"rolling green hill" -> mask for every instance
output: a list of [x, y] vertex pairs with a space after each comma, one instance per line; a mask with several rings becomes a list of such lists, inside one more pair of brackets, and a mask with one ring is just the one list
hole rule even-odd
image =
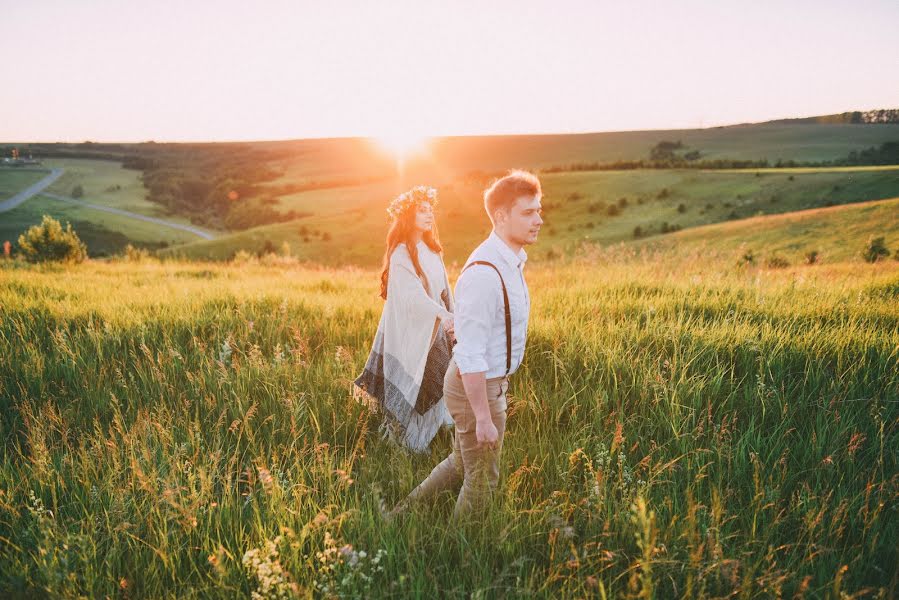
[[735, 259], [751, 250], [759, 264], [764, 264], [770, 258], [781, 257], [791, 264], [802, 264], [810, 251], [817, 251], [819, 262], [861, 261], [861, 253], [868, 239], [884, 236], [886, 245], [893, 253], [889, 260], [899, 259], [899, 197], [853, 204], [811, 209], [775, 215], [768, 215], [686, 229], [663, 237], [635, 242], [635, 246], [656, 252], [688, 254], [698, 257], [725, 255]]
[[[774, 214], [825, 206], [899, 196], [899, 168], [853, 170], [823, 169], [789, 172], [770, 170], [743, 172], [683, 170], [641, 170], [543, 174], [545, 223], [538, 245], [533, 248], [537, 256], [572, 253], [581, 243], [615, 243], [635, 239], [635, 228], [640, 227], [642, 236], [658, 236], [666, 229], [684, 229], [763, 214]], [[210, 241], [202, 241], [160, 251], [163, 256], [228, 259], [241, 249], [256, 253], [266, 248], [279, 250], [286, 241], [293, 255], [312, 262], [373, 266], [380, 262], [387, 225], [384, 209], [393, 192], [389, 182], [364, 186], [305, 192], [284, 198], [280, 205], [313, 213], [311, 217], [287, 223], [260, 227]], [[483, 181], [464, 180], [441, 187], [437, 221], [448, 261], [464, 261], [472, 247], [490, 231], [481, 198]]]
[[[698, 170], [564, 171], [575, 165], [646, 159], [655, 145], [664, 140], [682, 142], [684, 151], [698, 151], [703, 161], [721, 159], [815, 162], [844, 159], [851, 153], [899, 140], [899, 123], [850, 123], [850, 113], [813, 119], [697, 129], [550, 135], [451, 137], [432, 140], [422, 152], [409, 158], [398, 174], [393, 158], [372, 139], [332, 139], [200, 144], [33, 144], [28, 149], [51, 165], [68, 169], [51, 191], [66, 194], [80, 184], [87, 200], [185, 224], [199, 224], [221, 238], [210, 242], [197, 242], [195, 236], [38, 197], [0, 217], [0, 237], [13, 240], [45, 212], [70, 222], [83, 234], [92, 255], [118, 252], [128, 243], [194, 258], [228, 258], [241, 248], [254, 253], [288, 243], [295, 256], [329, 264], [376, 264], [386, 227], [382, 209], [394, 195], [420, 182], [438, 186], [442, 195], [441, 227], [448, 256], [460, 261], [485, 227], [479, 196], [491, 177], [513, 167], [555, 171], [544, 173], [548, 220], [542, 238], [548, 253], [569, 253], [584, 241], [611, 243], [725, 220], [899, 195], [897, 170], [859, 167], [702, 172]], [[0, 191], [7, 195], [28, 184], [27, 175], [0, 181]], [[608, 214], [610, 204], [626, 201], [618, 215]], [[132, 167], [125, 170], [114, 158]]]
[[[0, 241], [9, 240], [14, 243], [22, 232], [32, 225], [39, 223], [43, 214], [47, 214], [63, 222], [69, 222], [87, 245], [91, 256], [101, 256], [120, 252], [128, 244], [149, 248], [156, 248], [187, 243], [198, 237], [192, 234], [123, 216], [69, 203], [40, 194], [13, 209], [0, 214]], [[99, 205], [128, 211], [144, 216], [160, 218], [173, 223], [190, 225], [190, 220], [180, 215], [170, 213], [163, 207], [146, 199], [147, 191], [142, 184], [139, 171], [122, 168], [121, 163], [105, 160], [57, 158], [43, 160], [45, 169], [63, 168], [66, 172], [45, 191], [70, 198], [78, 186], [82, 191], [81, 199]], [[0, 168], [0, 201], [46, 176], [46, 172]]]

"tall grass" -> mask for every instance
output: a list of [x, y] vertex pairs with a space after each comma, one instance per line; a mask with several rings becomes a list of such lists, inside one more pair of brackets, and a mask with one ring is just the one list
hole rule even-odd
[[0, 422], [3, 438], [0, 479], [0, 589], [15, 595], [43, 590], [53, 596], [208, 597], [307, 595], [358, 597], [586, 597], [617, 598], [894, 597], [897, 587], [899, 355], [899, 262], [860, 262], [774, 270], [737, 267], [735, 257], [662, 256], [597, 250], [557, 264], [527, 267], [534, 304], [525, 363], [513, 379], [500, 486], [487, 518], [453, 526], [451, 494], [387, 526], [376, 507], [402, 498], [450, 449], [451, 432], [441, 431], [429, 456], [411, 456], [377, 435], [378, 417], [350, 397], [350, 382], [363, 366], [380, 312], [375, 271], [330, 270], [275, 263], [90, 262], [71, 269], [4, 263], [0, 275]]

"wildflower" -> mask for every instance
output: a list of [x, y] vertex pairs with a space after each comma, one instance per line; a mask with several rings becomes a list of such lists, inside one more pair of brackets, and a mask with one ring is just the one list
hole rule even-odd
[[273, 486], [274, 481], [272, 476], [270, 472], [267, 468], [261, 466], [257, 468], [259, 480], [262, 484], [264, 490], [268, 493], [270, 493]]
[[337, 346], [335, 353], [335, 360], [339, 365], [349, 364], [352, 360], [352, 353], [346, 348], [342, 346]]
[[231, 358], [232, 352], [232, 348], [228, 338], [222, 344], [219, 356], [220, 361], [224, 364], [229, 364]]

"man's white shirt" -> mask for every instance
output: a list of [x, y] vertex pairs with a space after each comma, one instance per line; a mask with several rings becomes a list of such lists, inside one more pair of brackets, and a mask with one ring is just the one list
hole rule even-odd
[[[505, 374], [507, 349], [504, 301], [499, 277], [494, 269], [485, 265], [474, 265], [464, 270], [457, 281], [455, 288], [455, 308], [454, 323], [457, 342], [453, 350], [453, 356], [461, 373], [486, 372], [486, 379], [499, 377]], [[486, 261], [495, 265], [502, 275], [509, 298], [511, 314], [511, 367], [509, 373], [514, 373], [520, 365], [524, 354], [530, 306], [529, 292], [522, 272], [528, 256], [522, 247], [516, 254], [495, 232], [491, 232], [490, 236], [471, 253], [465, 265], [475, 261]]]

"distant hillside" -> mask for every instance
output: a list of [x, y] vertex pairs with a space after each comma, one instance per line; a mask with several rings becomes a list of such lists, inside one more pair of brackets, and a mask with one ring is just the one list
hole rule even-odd
[[867, 111], [854, 111], [835, 114], [800, 118], [781, 119], [766, 122], [770, 124], [894, 124], [899, 123], [899, 109], [879, 109]]
[[[299, 227], [318, 227], [315, 219], [325, 219], [319, 231], [335, 229], [332, 234], [359, 226], [358, 236], [372, 235], [384, 225], [380, 215], [368, 219], [360, 212], [384, 204], [389, 198], [415, 184], [424, 183], [459, 190], [474, 198], [491, 178], [511, 168], [528, 168], [544, 174], [641, 167], [690, 169], [750, 166], [836, 163], [849, 165], [896, 164], [899, 151], [899, 122], [893, 122], [896, 110], [879, 110], [755, 124], [696, 129], [592, 133], [587, 134], [445, 137], [431, 140], [420, 153], [407, 158], [400, 173], [394, 158], [374, 140], [354, 138], [248, 142], [244, 143], [18, 144], [20, 152], [65, 163], [84, 164], [83, 156], [110, 162], [120, 172], [123, 167], [138, 184], [123, 201], [142, 206], [149, 204], [168, 217], [224, 234], [248, 232], [244, 239], [255, 240], [271, 231], [294, 231], [295, 242], [312, 238]], [[94, 237], [103, 240], [103, 251], [113, 251], [134, 237], [127, 230], [115, 231], [96, 231]], [[636, 177], [634, 189], [615, 185], [615, 198], [642, 194], [647, 181], [665, 180], [671, 173]], [[86, 178], [78, 183], [93, 194], [109, 188], [109, 182]], [[719, 188], [722, 202], [742, 203], [743, 190]], [[854, 201], [894, 196], [898, 192], [879, 184], [877, 193], [845, 200]], [[152, 247], [176, 242], [171, 238], [148, 239], [142, 232], [139, 242]], [[11, 229], [17, 229], [39, 207], [33, 201]], [[217, 246], [227, 258], [232, 250], [226, 239]], [[557, 237], [567, 244], [576, 234], [567, 230]], [[257, 249], [264, 243], [280, 243], [281, 235], [251, 245]], [[806, 203], [807, 207], [826, 200], [822, 194]], [[658, 222], [673, 223], [681, 217], [659, 217]], [[606, 242], [626, 237], [620, 229]], [[13, 146], [0, 147], [0, 154], [8, 154]], [[735, 218], [746, 216], [735, 207]], [[630, 228], [645, 225], [635, 220]], [[716, 207], [715, 198], [705, 199]], [[703, 223], [682, 223], [685, 227]]]
[[[899, 196], [899, 168], [868, 168], [860, 170], [829, 169], [782, 172], [775, 170], [740, 172], [684, 170], [648, 170], [543, 174], [545, 224], [538, 244], [531, 250], [538, 256], [572, 254], [581, 243], [616, 243], [642, 237], [653, 239], [681, 230], [723, 221], [744, 222], [747, 217]], [[384, 210], [392, 192], [392, 183], [385, 183], [305, 192], [282, 198], [282, 209], [313, 213], [309, 218], [271, 225], [159, 251], [162, 255], [201, 259], [228, 259], [241, 249], [255, 254], [268, 250], [279, 251], [286, 242], [295, 256], [317, 263], [374, 266], [380, 263], [387, 226]], [[440, 186], [437, 220], [448, 263], [464, 261], [475, 244], [490, 231], [480, 198], [485, 181], [469, 180]]]
[[773, 257], [781, 257], [791, 264], [802, 264], [808, 252], [817, 251], [821, 262], [862, 261], [860, 255], [869, 238], [884, 237], [887, 248], [893, 253], [888, 259], [892, 261], [899, 250], [899, 197], [853, 204], [804, 210], [782, 214], [760, 216], [687, 229], [665, 236], [633, 242], [637, 246], [678, 253], [715, 254], [733, 254], [735, 258], [747, 251], [752, 251], [757, 263], [763, 265]]

